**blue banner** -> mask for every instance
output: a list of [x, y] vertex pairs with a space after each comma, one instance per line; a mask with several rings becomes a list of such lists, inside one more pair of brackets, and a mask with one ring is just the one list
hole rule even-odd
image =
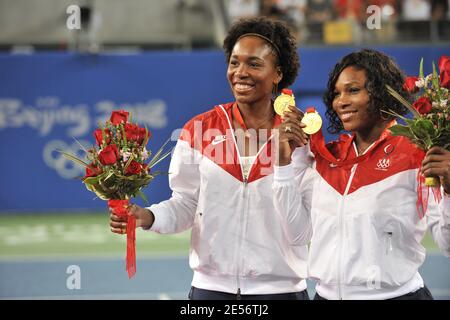
[[[0, 182], [0, 211], [42, 211], [84, 209], [106, 209], [106, 204], [86, 189], [78, 178], [84, 174], [84, 168], [75, 165], [54, 150], [61, 149], [83, 156], [80, 145], [90, 147], [95, 143], [92, 134], [98, 122], [105, 122], [112, 110], [125, 108], [132, 113], [133, 120], [146, 127], [153, 133], [148, 148], [154, 152], [169, 138], [176, 140], [179, 128], [194, 115], [207, 111], [215, 105], [233, 100], [226, 78], [226, 65], [223, 53], [219, 51], [194, 52], [154, 52], [132, 55], [85, 55], [62, 53], [42, 53], [31, 55], [0, 55], [0, 167], [2, 171]], [[301, 65], [300, 76], [292, 87], [300, 109], [313, 104], [323, 116], [325, 111], [321, 98], [329, 73], [334, 65], [341, 57], [357, 48], [326, 49], [322, 48], [300, 48]], [[426, 70], [431, 71], [431, 61], [437, 62], [441, 54], [449, 54], [450, 45], [430, 47], [399, 47], [379, 49], [394, 57], [408, 75], [417, 75], [420, 58], [424, 58]], [[151, 204], [170, 197], [167, 176], [158, 176], [144, 191]], [[156, 169], [167, 172], [169, 163], [168, 159]], [[327, 139], [334, 138], [328, 134]]]

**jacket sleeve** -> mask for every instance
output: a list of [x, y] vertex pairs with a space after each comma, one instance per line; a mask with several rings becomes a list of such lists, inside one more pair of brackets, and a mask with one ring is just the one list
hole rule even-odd
[[159, 233], [176, 233], [184, 231], [188, 229], [192, 226], [194, 219], [198, 201], [200, 182], [199, 164], [201, 157], [200, 152], [190, 146], [189, 142], [179, 139], [174, 149], [169, 169], [169, 185], [172, 191], [172, 195], [170, 199], [161, 202], [153, 205], [147, 208], [152, 211], [155, 217], [154, 223], [149, 230]]
[[430, 190], [429, 198], [428, 211], [426, 216], [427, 218], [428, 229], [436, 243], [445, 256], [450, 257], [450, 196], [445, 194], [439, 203], [436, 203], [434, 196]]
[[291, 164], [284, 166], [274, 166], [274, 180], [272, 185], [274, 198], [274, 205], [277, 213], [280, 217], [286, 235], [292, 245], [299, 246], [308, 244], [312, 235], [311, 212], [311, 206], [313, 186], [315, 178], [315, 171], [311, 167], [313, 159], [308, 147], [302, 147], [295, 150], [292, 156], [292, 160]]

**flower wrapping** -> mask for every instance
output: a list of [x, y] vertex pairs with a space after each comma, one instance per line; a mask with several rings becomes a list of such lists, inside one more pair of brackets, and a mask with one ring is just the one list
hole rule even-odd
[[129, 200], [133, 197], [139, 196], [148, 202], [141, 190], [148, 185], [153, 178], [162, 172], [157, 171], [152, 173], [151, 168], [170, 155], [170, 151], [163, 153], [164, 148], [169, 141], [162, 146], [150, 160], [151, 151], [147, 150], [146, 146], [151, 135], [147, 129], [131, 122], [129, 112], [122, 110], [112, 111], [110, 119], [106, 121], [104, 126], [100, 125], [93, 133], [96, 143], [92, 148], [86, 151], [88, 163], [62, 150], [57, 150], [65, 156], [86, 168], [86, 173], [82, 180], [88, 190], [94, 192], [100, 199], [108, 200], [108, 205], [114, 214], [126, 218], [127, 224], [127, 243], [126, 268], [129, 278], [133, 277], [136, 272], [135, 236], [136, 220], [129, 212]]
[[135, 238], [136, 220], [134, 216], [130, 215], [128, 210], [129, 204], [129, 200], [108, 200], [108, 205], [115, 215], [126, 218], [127, 223], [127, 227], [126, 231], [127, 235], [127, 242], [126, 265], [126, 269], [128, 273], [129, 278], [133, 277], [136, 272], [136, 263], [135, 242]]

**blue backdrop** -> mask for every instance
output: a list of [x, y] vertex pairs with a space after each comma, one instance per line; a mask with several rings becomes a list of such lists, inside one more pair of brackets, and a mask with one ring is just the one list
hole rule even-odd
[[[103, 123], [113, 109], [125, 108], [132, 112], [133, 119], [152, 130], [153, 135], [148, 148], [154, 151], [168, 138], [177, 136], [176, 130], [194, 115], [206, 111], [216, 104], [233, 101], [226, 78], [226, 66], [222, 51], [202, 51], [197, 52], [154, 52], [132, 55], [102, 55], [96, 56], [60, 53], [42, 53], [31, 55], [0, 55], [0, 169], [0, 212], [16, 212], [82, 209], [106, 209], [106, 204], [84, 188], [78, 177], [84, 174], [83, 168], [77, 167], [53, 151], [56, 147], [79, 153], [77, 140], [88, 147], [94, 143], [92, 132], [99, 121]], [[302, 65], [299, 77], [292, 87], [300, 108], [315, 104], [320, 113], [325, 114], [321, 98], [330, 70], [341, 57], [357, 48], [343, 47], [339, 48], [306, 48], [299, 51]], [[394, 57], [408, 75], [417, 75], [420, 58], [424, 58], [426, 71], [430, 73], [432, 60], [437, 62], [441, 54], [450, 54], [450, 45], [423, 47], [401, 47], [377, 48]], [[144, 192], [151, 203], [163, 200], [171, 195], [166, 176], [158, 176]], [[157, 168], [167, 172], [169, 160]]]

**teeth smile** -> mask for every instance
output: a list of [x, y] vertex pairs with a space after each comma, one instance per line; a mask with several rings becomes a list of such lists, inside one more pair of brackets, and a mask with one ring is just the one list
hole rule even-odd
[[236, 85], [235, 83], [235, 88], [238, 90], [247, 90], [251, 88], [252, 88], [252, 86], [247, 84], [241, 84], [237, 83]]
[[355, 112], [344, 112], [346, 113], [342, 113], [341, 116], [341, 120], [346, 120], [350, 118], [351, 117], [353, 117], [351, 116], [357, 113]]

